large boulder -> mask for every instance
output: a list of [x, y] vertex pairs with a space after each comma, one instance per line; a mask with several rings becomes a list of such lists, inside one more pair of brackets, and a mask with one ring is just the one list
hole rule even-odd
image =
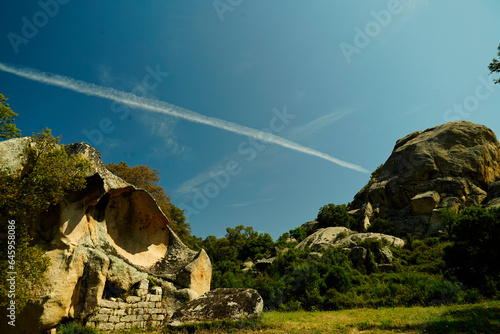
[[380, 170], [377, 177], [358, 192], [349, 208], [351, 210], [361, 210], [368, 202], [380, 217], [395, 221], [398, 234], [412, 233], [425, 236], [436, 230], [436, 211], [449, 205], [452, 209], [458, 205], [472, 205], [483, 204], [497, 194], [497, 186], [491, 186], [491, 197], [488, 192], [488, 186], [496, 181], [500, 180], [500, 144], [492, 130], [484, 126], [465, 121], [455, 121], [425, 130], [412, 133], [397, 141], [392, 153]]
[[331, 247], [338, 238], [344, 237], [354, 232], [345, 227], [329, 227], [327, 228], [322, 228], [310, 235], [296, 246], [295, 248], [300, 249], [311, 248], [315, 249]]
[[254, 318], [259, 317], [263, 309], [263, 300], [256, 290], [252, 289], [215, 289], [192, 301], [184, 305], [178, 309], [169, 320], [168, 325], [173, 327], [183, 325], [210, 321], [227, 319], [236, 320], [244, 318]]
[[357, 233], [345, 237], [333, 243], [333, 246], [338, 247], [351, 248], [355, 247], [361, 243], [372, 240], [377, 240], [390, 246], [398, 247], [400, 248], [404, 246], [404, 240], [394, 236], [380, 233]]
[[[210, 291], [211, 263], [205, 251], [195, 252], [184, 245], [169, 226], [169, 221], [150, 194], [127, 183], [107, 170], [100, 158], [100, 153], [94, 148], [83, 142], [64, 146], [68, 154], [79, 154], [90, 160], [91, 168], [86, 176], [87, 184], [85, 189], [68, 194], [61, 202], [54, 206], [31, 227], [34, 242], [44, 250], [51, 263], [47, 273], [50, 284], [45, 290], [38, 293], [38, 302], [26, 308], [30, 321], [23, 322], [19, 332], [34, 333], [50, 329], [66, 318], [84, 318], [95, 311], [100, 305], [105, 287], [117, 290], [126, 290], [148, 277], [172, 282], [172, 287], [189, 290], [190, 300]], [[8, 168], [14, 173], [22, 167], [24, 162], [20, 154], [30, 142], [30, 138], [20, 138], [0, 142], [0, 165]]]
[[380, 233], [359, 233], [348, 229], [344, 227], [330, 227], [326, 228], [320, 229], [305, 239], [294, 248], [301, 249], [310, 248], [315, 250], [333, 248], [331, 247], [354, 248], [365, 241], [374, 240], [379, 240], [390, 246], [401, 247], [404, 245], [404, 241], [401, 239], [394, 236]]

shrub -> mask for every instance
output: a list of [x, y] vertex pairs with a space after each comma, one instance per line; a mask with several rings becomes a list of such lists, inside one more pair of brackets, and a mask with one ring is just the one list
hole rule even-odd
[[367, 231], [369, 232], [373, 232], [386, 234], [393, 235], [395, 232], [395, 227], [393, 222], [385, 219], [380, 218], [376, 218], [369, 226]]
[[291, 236], [296, 239], [299, 243], [304, 240], [307, 236], [307, 233], [305, 229], [301, 226], [289, 231], [290, 236]]
[[500, 289], [500, 262], [496, 260], [500, 257], [500, 208], [495, 208], [487, 209], [477, 206], [467, 208], [458, 216], [452, 218], [447, 224], [450, 228], [450, 239], [453, 243], [445, 249], [444, 259], [446, 263], [446, 266], [450, 273], [456, 275], [465, 285], [477, 288], [484, 294], [488, 296], [494, 296], [498, 294]]
[[320, 208], [316, 219], [319, 223], [319, 227], [323, 228], [328, 227], [343, 226], [350, 229], [351, 224], [354, 225], [355, 219], [348, 214], [347, 210], [347, 206], [345, 204], [337, 205], [333, 204], [329, 204]]

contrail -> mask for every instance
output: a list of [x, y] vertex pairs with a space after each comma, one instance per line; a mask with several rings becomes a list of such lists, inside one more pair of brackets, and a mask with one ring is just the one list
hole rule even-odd
[[106, 87], [101, 86], [57, 74], [48, 73], [28, 68], [19, 68], [7, 65], [0, 62], [0, 70], [24, 78], [46, 84], [78, 92], [91, 96], [95, 96], [115, 101], [132, 107], [154, 112], [166, 114], [193, 122], [200, 123], [241, 135], [257, 139], [258, 140], [278, 145], [300, 152], [321, 158], [341, 166], [364, 173], [368, 173], [368, 171], [362, 167], [336, 158], [316, 150], [278, 136], [262, 131], [231, 122], [216, 118], [203, 115], [162, 101], [140, 97], [133, 94]]

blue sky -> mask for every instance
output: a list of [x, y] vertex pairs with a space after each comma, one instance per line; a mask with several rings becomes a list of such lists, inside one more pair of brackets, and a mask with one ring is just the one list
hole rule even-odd
[[[0, 2], [0, 63], [19, 68], [30, 68], [67, 77], [160, 101], [206, 116], [267, 132], [371, 171], [388, 158], [396, 140], [411, 132], [459, 119], [484, 124], [500, 135], [500, 85], [493, 86], [487, 68], [500, 42], [500, 3], [496, 0], [467, 1], [391, 0], [362, 2], [277, 0], [155, 1], [111, 1], [43, 0], [28, 4], [11, 1]], [[226, 227], [245, 225], [275, 237], [314, 218], [322, 205], [347, 203], [368, 180], [370, 175], [305, 153], [159, 112], [130, 107], [110, 100], [48, 85], [0, 71], [0, 92], [9, 98], [10, 105], [19, 115], [17, 123], [25, 136], [48, 126], [67, 143], [86, 141], [100, 150], [104, 163], [124, 161], [131, 165], [146, 164], [161, 171], [161, 183], [176, 205], [185, 209], [194, 234], [201, 237], [211, 235], [224, 236]]]

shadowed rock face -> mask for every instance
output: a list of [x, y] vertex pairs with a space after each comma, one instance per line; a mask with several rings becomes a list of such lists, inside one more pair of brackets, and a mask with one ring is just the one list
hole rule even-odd
[[[39, 223], [31, 227], [35, 243], [45, 250], [52, 263], [47, 273], [52, 286], [41, 292], [38, 305], [28, 308], [31, 318], [39, 320], [24, 324], [24, 332], [35, 333], [55, 326], [64, 318], [82, 318], [96, 310], [100, 303], [105, 287], [109, 285], [126, 290], [150, 275], [174, 283], [176, 287], [189, 289], [190, 299], [210, 291], [211, 263], [205, 251], [195, 252], [186, 247], [170, 228], [166, 217], [150, 194], [127, 183], [107, 170], [101, 161], [99, 152], [84, 142], [65, 146], [68, 154], [81, 154], [89, 159], [92, 167], [87, 176], [87, 185], [85, 189], [68, 195], [39, 219]], [[30, 139], [20, 138], [0, 143], [0, 156], [5, 165], [18, 168], [23, 165], [19, 154]]]
[[381, 169], [378, 177], [368, 186], [363, 188], [355, 197], [349, 209], [353, 210], [360, 209], [369, 203], [373, 208], [375, 217], [389, 218], [396, 222], [396, 226], [401, 234], [410, 232], [422, 235], [433, 234], [439, 227], [439, 220], [436, 214], [442, 209], [455, 209], [460, 205], [484, 204], [494, 196], [488, 196], [488, 186], [500, 178], [500, 145], [494, 133], [487, 127], [465, 121], [456, 121], [422, 131], [417, 131], [397, 141], [392, 153]]

